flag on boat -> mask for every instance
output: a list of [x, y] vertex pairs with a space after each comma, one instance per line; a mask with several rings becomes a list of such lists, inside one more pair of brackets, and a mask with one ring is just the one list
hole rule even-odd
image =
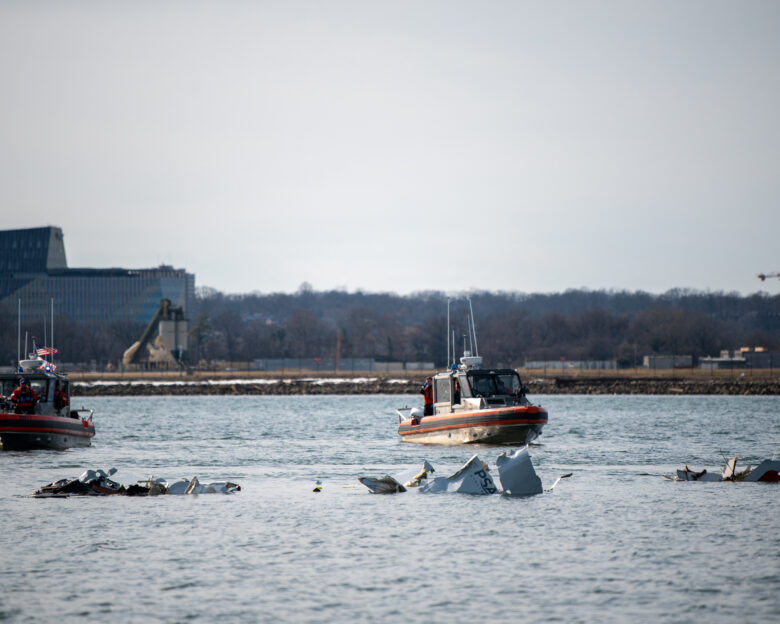
[[58, 353], [58, 351], [56, 348], [48, 347], [42, 347], [37, 349], [37, 353], [38, 357], [43, 357], [49, 355], [54, 355]]
[[48, 372], [52, 372], [52, 371], [56, 370], [56, 365], [48, 362], [38, 367], [38, 370], [44, 370]]

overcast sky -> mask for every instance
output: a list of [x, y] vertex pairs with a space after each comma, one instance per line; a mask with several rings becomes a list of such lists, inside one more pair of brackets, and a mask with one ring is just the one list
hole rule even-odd
[[195, 272], [197, 283], [231, 293], [295, 291], [304, 280], [316, 288], [400, 292], [482, 289], [551, 292], [573, 288], [663, 291], [673, 288], [778, 293], [780, 280], [762, 284], [755, 275], [780, 268], [780, 2], [732, 1], [401, 1], [51, 2], [0, 1], [0, 206], [3, 228], [62, 226], [70, 266], [141, 268], [166, 263]]

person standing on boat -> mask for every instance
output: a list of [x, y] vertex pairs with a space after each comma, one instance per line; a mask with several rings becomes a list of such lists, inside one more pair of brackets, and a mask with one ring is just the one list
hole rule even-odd
[[432, 377], [429, 376], [419, 391], [424, 397], [424, 411], [423, 416], [429, 416], [434, 414], [433, 406], [433, 390]]
[[62, 387], [58, 381], [55, 386], [54, 403], [54, 409], [58, 412], [69, 405], [68, 397], [65, 391], [63, 391]]
[[20, 414], [30, 414], [34, 413], [34, 409], [39, 400], [36, 392], [29, 385], [24, 378], [20, 378], [19, 386], [11, 393], [10, 400], [15, 404], [15, 413]]

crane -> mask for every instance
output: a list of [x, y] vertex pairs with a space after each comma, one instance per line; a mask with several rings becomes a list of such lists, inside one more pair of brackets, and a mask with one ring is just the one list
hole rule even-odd
[[780, 273], [776, 272], [766, 274], [762, 273], [758, 274], [758, 278], [762, 281], [764, 281], [768, 278], [780, 278]]

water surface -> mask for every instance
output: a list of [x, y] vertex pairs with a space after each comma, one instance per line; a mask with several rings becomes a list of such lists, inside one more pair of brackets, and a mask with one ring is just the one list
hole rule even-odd
[[[674, 483], [660, 477], [684, 465], [719, 469], [724, 454], [739, 454], [741, 466], [770, 457], [780, 449], [779, 397], [535, 396], [550, 411], [550, 422], [531, 455], [545, 487], [563, 472], [574, 472], [552, 492], [528, 498], [406, 494], [373, 496], [355, 479], [362, 474], [378, 475], [430, 461], [442, 475], [459, 468], [475, 451], [493, 467], [500, 447], [438, 447], [399, 443], [394, 408], [418, 402], [419, 396], [363, 396], [91, 398], [83, 402], [95, 409], [97, 435], [91, 449], [0, 453], [0, 553], [0, 621], [176, 622], [598, 622], [767, 622], [780, 620], [780, 537], [777, 528], [779, 486], [766, 484]], [[45, 483], [92, 468], [113, 467], [126, 474], [236, 481], [244, 488], [239, 494], [189, 497], [32, 499], [28, 495]], [[311, 492], [317, 478], [325, 485], [320, 494]]]

